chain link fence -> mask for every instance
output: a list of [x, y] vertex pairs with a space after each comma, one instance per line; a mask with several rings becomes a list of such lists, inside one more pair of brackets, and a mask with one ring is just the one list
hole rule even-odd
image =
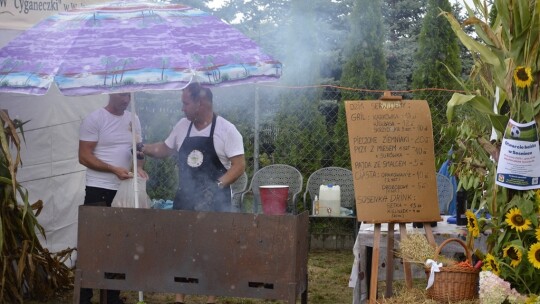
[[[311, 173], [322, 167], [333, 166], [351, 168], [346, 123], [343, 100], [371, 100], [380, 98], [384, 92], [329, 86], [293, 87], [260, 84], [218, 88], [213, 88], [215, 112], [232, 122], [243, 135], [247, 165], [246, 171], [250, 180], [255, 170], [271, 164], [287, 164], [295, 167], [304, 175], [304, 184]], [[144, 142], [151, 143], [164, 140], [178, 120], [182, 117], [180, 92], [149, 93], [139, 92], [135, 95], [137, 111], [142, 123]], [[417, 99], [427, 100], [432, 112], [436, 168], [445, 160], [452, 145], [452, 139], [443, 135], [448, 126], [446, 120], [446, 104], [454, 91], [435, 89], [424, 89], [413, 91], [392, 91], [392, 95], [402, 96], [404, 100]], [[145, 167], [151, 178], [146, 186], [151, 199], [173, 199], [178, 182], [174, 157], [166, 160], [147, 159]]]

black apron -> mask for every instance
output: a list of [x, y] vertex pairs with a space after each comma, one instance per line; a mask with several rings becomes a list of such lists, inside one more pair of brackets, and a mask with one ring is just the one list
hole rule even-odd
[[190, 133], [193, 126], [193, 121], [190, 125], [186, 136], [178, 152], [179, 186], [173, 204], [173, 209], [191, 210], [200, 211], [231, 211], [231, 191], [230, 186], [220, 189], [217, 184], [218, 179], [225, 174], [227, 170], [221, 162], [215, 150], [213, 138], [217, 117], [214, 113], [209, 137], [190, 137]]

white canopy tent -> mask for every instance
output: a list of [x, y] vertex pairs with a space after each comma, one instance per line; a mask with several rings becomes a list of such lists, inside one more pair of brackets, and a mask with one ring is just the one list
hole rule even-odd
[[[17, 180], [28, 190], [30, 204], [41, 199], [44, 203], [44, 207], [37, 219], [46, 231], [46, 238], [41, 238], [42, 245], [52, 252], [57, 252], [63, 249], [77, 247], [77, 230], [78, 206], [82, 204], [84, 199], [85, 167], [78, 163], [78, 132], [81, 121], [87, 114], [107, 104], [107, 95], [102, 95], [67, 97], [62, 95], [53, 85], [45, 96], [40, 96], [0, 93], [0, 109], [6, 109], [12, 119], [16, 118], [22, 121], [30, 121], [23, 126], [25, 141], [22, 145], [21, 154], [23, 165], [18, 171]], [[22, 31], [0, 29], [0, 48]]]

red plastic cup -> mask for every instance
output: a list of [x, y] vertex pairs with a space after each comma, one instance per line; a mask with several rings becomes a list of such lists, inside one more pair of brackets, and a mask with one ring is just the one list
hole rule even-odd
[[287, 185], [267, 185], [263, 186], [259, 186], [259, 189], [261, 200], [263, 212], [264, 214], [275, 215], [282, 215], [286, 213], [287, 202], [289, 186]]

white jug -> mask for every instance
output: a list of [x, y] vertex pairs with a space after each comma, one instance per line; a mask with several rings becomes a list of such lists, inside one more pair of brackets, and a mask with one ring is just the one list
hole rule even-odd
[[335, 185], [330, 184], [328, 185], [320, 185], [319, 192], [319, 216], [340, 216], [341, 207], [340, 202], [340, 185]]

